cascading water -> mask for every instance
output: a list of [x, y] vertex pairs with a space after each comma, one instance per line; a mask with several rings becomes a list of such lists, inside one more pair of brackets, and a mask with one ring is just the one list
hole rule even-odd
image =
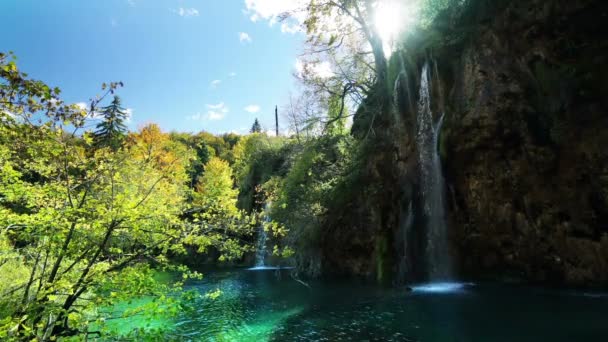
[[432, 118], [428, 63], [425, 63], [422, 72], [420, 86], [420, 94], [418, 106], [417, 129], [416, 141], [418, 146], [421, 186], [422, 204], [427, 228], [426, 249], [427, 269], [429, 280], [442, 280], [449, 279], [451, 275], [447, 236], [447, 225], [445, 213], [444, 192], [444, 183], [438, 151], [438, 141], [443, 119], [443, 114], [435, 126]]
[[[404, 101], [406, 100], [407, 106], [407, 110], [414, 114], [414, 109], [413, 105], [414, 103], [412, 100], [412, 93], [410, 90], [410, 86], [407, 73], [404, 59], [403, 54], [399, 54], [399, 59], [401, 71], [398, 78], [398, 82], [395, 83], [395, 103], [398, 104], [403, 101], [399, 101], [398, 96], [398, 88], [401, 82], [405, 92], [405, 96]], [[404, 108], [401, 105], [400, 108]]]
[[270, 203], [266, 203], [264, 210], [264, 223], [258, 226], [258, 236], [257, 243], [255, 267], [265, 267], [265, 259], [267, 252], [266, 248], [267, 234], [265, 230], [266, 223], [270, 222], [270, 218], [269, 211]]
[[403, 210], [401, 214], [402, 217], [398, 234], [397, 239], [399, 246], [397, 246], [401, 254], [400, 261], [398, 265], [398, 271], [396, 280], [400, 284], [406, 283], [408, 279], [407, 279], [412, 269], [412, 261], [409, 257], [410, 253], [411, 253], [408, 239], [414, 220], [414, 215], [412, 202], [410, 201], [406, 209]]

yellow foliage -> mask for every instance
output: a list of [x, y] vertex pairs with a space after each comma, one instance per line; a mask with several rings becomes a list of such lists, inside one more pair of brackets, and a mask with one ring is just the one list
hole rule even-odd
[[234, 188], [234, 184], [232, 170], [229, 163], [217, 157], [212, 157], [205, 166], [205, 171], [196, 187], [199, 194], [198, 199], [199, 204], [205, 206], [212, 206], [230, 212], [237, 212], [236, 203], [238, 190]]
[[169, 134], [163, 132], [157, 124], [152, 123], [143, 127], [136, 133], [131, 133], [129, 137], [129, 142], [130, 150], [134, 158], [152, 164], [155, 168], [171, 177], [184, 174], [190, 160], [193, 156], [187, 152], [186, 147], [180, 143], [171, 140]]

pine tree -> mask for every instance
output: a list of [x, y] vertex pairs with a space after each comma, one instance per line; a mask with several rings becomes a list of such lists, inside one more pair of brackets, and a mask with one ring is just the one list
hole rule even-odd
[[127, 127], [124, 123], [128, 115], [126, 110], [121, 107], [121, 101], [118, 96], [114, 96], [112, 103], [106, 107], [103, 107], [101, 114], [104, 120], [97, 125], [94, 135], [94, 143], [97, 148], [108, 147], [114, 150], [118, 150], [122, 145], [127, 131]]
[[250, 131], [252, 133], [261, 133], [262, 129], [260, 124], [257, 118], [256, 118], [254, 122]]

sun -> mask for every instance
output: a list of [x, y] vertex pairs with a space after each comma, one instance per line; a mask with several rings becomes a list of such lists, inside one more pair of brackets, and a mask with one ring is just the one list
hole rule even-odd
[[385, 54], [388, 58], [392, 54], [395, 44], [401, 34], [414, 23], [417, 14], [416, 7], [416, 1], [398, 0], [379, 0], [375, 8], [374, 19], [375, 28], [383, 42], [383, 46]]

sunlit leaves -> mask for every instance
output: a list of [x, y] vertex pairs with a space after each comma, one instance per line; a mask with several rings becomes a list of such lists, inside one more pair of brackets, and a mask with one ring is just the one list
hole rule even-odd
[[[180, 242], [185, 232], [179, 217], [185, 206], [187, 158], [161, 134], [161, 139], [134, 138], [134, 144], [121, 149], [100, 147], [93, 150], [91, 134], [77, 135], [73, 129], [81, 126], [85, 115], [83, 109], [65, 105], [58, 97], [60, 91], [37, 81], [28, 80], [4, 55], [0, 55], [0, 235], [0, 272], [11, 275], [13, 281], [1, 282], [0, 335], [9, 339], [35, 339], [45, 335], [50, 336], [70, 330], [72, 334], [85, 331], [89, 322], [96, 319], [95, 308], [130, 296], [159, 295], [173, 288], [150, 280], [152, 272], [144, 266], [152, 261], [157, 265], [168, 264], [167, 253], [179, 251]], [[142, 157], [138, 144], [156, 144], [159, 139], [162, 153], [149, 158]], [[121, 84], [107, 85], [110, 93]], [[93, 111], [103, 96], [91, 105]], [[168, 312], [178, 310], [167, 306]]]
[[217, 157], [212, 157], [204, 166], [205, 171], [197, 186], [197, 191], [193, 196], [194, 212], [191, 227], [192, 231], [185, 239], [186, 243], [196, 246], [199, 253], [206, 252], [210, 246], [222, 252], [218, 261], [235, 260], [241, 258], [246, 251], [250, 250], [249, 246], [243, 243], [242, 238], [251, 235], [254, 226], [250, 218], [242, 211], [236, 207], [238, 190], [234, 189], [234, 181], [230, 165], [225, 161]]

